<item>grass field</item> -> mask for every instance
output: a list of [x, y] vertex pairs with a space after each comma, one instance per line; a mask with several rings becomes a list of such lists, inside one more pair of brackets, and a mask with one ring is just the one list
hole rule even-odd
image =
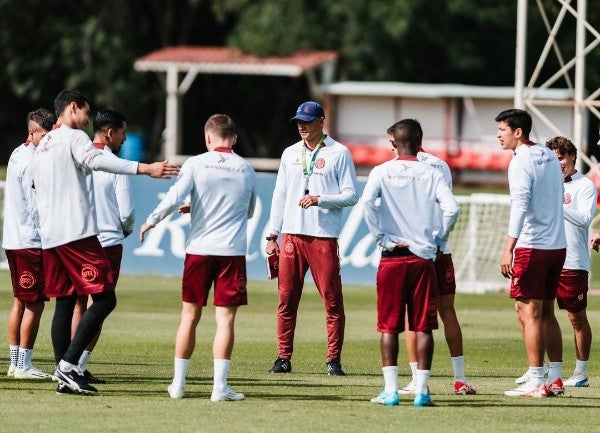
[[[246, 401], [213, 403], [209, 400], [212, 384], [211, 340], [214, 331], [213, 308], [208, 306], [199, 327], [198, 342], [189, 371], [185, 397], [180, 400], [169, 399], [166, 388], [171, 379], [174, 335], [178, 324], [180, 303], [179, 279], [159, 277], [123, 277], [119, 283], [117, 308], [105, 323], [101, 340], [92, 358], [90, 370], [109, 381], [106, 385], [99, 385], [100, 395], [91, 397], [55, 395], [55, 382], [21, 381], [0, 376], [1, 431], [12, 432], [224, 432], [396, 432], [400, 431], [455, 432], [532, 432], [597, 431], [597, 411], [600, 407], [600, 350], [594, 345], [590, 372], [591, 388], [567, 389], [566, 396], [560, 398], [532, 399], [503, 397], [503, 391], [514, 386], [513, 379], [524, 371], [527, 363], [512, 304], [505, 293], [457, 296], [457, 306], [464, 336], [467, 376], [479, 390], [477, 396], [456, 396], [452, 394], [452, 369], [442, 330], [435, 331], [436, 344], [431, 388], [436, 408], [412, 408], [412, 399], [404, 398], [399, 407], [379, 407], [368, 403], [382, 388], [378, 339], [375, 329], [375, 297], [373, 287], [347, 286], [345, 290], [347, 325], [343, 359], [347, 377], [330, 377], [325, 374], [325, 339], [323, 306], [312, 285], [306, 288], [300, 311], [293, 362], [294, 372], [286, 376], [266, 373], [276, 356], [275, 335], [275, 312], [277, 299], [275, 282], [252, 282], [249, 288], [249, 305], [240, 309], [230, 382], [236, 390], [247, 395]], [[34, 356], [35, 365], [48, 372], [54, 368], [49, 333], [54, 301], [47, 303]], [[564, 376], [570, 375], [574, 362], [572, 335], [563, 313], [559, 315], [564, 337]], [[0, 271], [0, 322], [5, 323], [12, 300], [8, 274]], [[590, 319], [595, 335], [600, 335], [600, 296], [590, 298]], [[9, 366], [6, 333], [2, 331], [0, 365]], [[408, 367], [403, 349], [400, 358], [401, 384], [407, 381]]]

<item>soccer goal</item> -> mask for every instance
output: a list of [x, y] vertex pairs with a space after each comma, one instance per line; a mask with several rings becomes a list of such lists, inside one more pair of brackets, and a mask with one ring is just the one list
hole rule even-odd
[[509, 288], [509, 280], [504, 278], [501, 274], [499, 265], [506, 237], [510, 211], [510, 195], [482, 193], [465, 196], [455, 196], [461, 207], [459, 218], [450, 237], [458, 293], [481, 293], [504, 290]]

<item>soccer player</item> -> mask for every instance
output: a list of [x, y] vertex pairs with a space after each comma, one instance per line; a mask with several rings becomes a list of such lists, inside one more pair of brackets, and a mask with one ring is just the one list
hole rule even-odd
[[428, 388], [434, 345], [432, 330], [437, 329], [436, 272], [434, 263], [457, 219], [459, 208], [448, 184], [439, 170], [417, 159], [417, 154], [421, 146], [422, 131], [419, 123], [413, 119], [403, 119], [386, 130], [397, 153], [398, 157], [374, 168], [369, 175], [361, 200], [365, 220], [371, 234], [382, 249], [381, 258], [377, 273], [377, 330], [381, 333], [380, 346], [383, 367], [384, 389], [378, 396], [372, 399], [371, 403], [391, 406], [399, 404], [398, 387], [398, 369], [399, 333], [405, 332], [405, 315], [410, 330], [416, 332], [417, 362], [414, 407], [433, 406]]
[[[117, 283], [120, 272], [124, 238], [132, 233], [135, 220], [134, 207], [128, 176], [100, 171], [91, 171], [94, 194], [94, 202], [99, 233], [98, 237], [110, 264], [115, 288]], [[107, 153], [118, 154], [126, 138], [127, 122], [124, 114], [111, 110], [101, 110], [96, 113], [93, 124], [94, 135], [93, 142], [95, 147]], [[100, 335], [100, 332], [86, 348], [79, 359], [78, 366], [88, 383], [105, 383], [105, 380], [95, 377], [87, 368], [90, 357]], [[87, 307], [92, 301], [91, 297], [83, 295], [78, 298], [73, 317], [72, 331], [73, 335], [79, 321]]]
[[[323, 132], [324, 120], [324, 110], [318, 102], [310, 101], [301, 104], [290, 121], [296, 122], [301, 140], [285, 149], [282, 155], [271, 206], [269, 227], [270, 231], [265, 249], [266, 255], [279, 254], [279, 259], [277, 327], [278, 356], [269, 371], [273, 373], [289, 373], [293, 370], [291, 362], [298, 307], [302, 293], [306, 271], [310, 270], [325, 307], [328, 348], [326, 362], [328, 375], [345, 376], [341, 362], [341, 353], [344, 339], [345, 317], [337, 239], [340, 233], [343, 207], [354, 206], [358, 200], [355, 169], [350, 152], [347, 148]], [[276, 241], [281, 235], [281, 249]]]
[[7, 169], [4, 205], [3, 234], [2, 246], [6, 251], [12, 282], [14, 298], [8, 321], [10, 358], [10, 363], [7, 376], [22, 379], [42, 379], [50, 377], [32, 365], [32, 354], [45, 304], [42, 250], [37, 212], [33, 197], [34, 193], [32, 178], [28, 166], [40, 141], [52, 127], [56, 120], [55, 116], [48, 110], [41, 108], [27, 114], [28, 139], [11, 153]]
[[214, 296], [216, 331], [213, 342], [214, 383], [210, 401], [230, 401], [243, 400], [245, 396], [234, 391], [227, 383], [234, 343], [234, 324], [238, 306], [247, 304], [246, 279], [247, 220], [252, 217], [256, 200], [255, 173], [250, 163], [231, 151], [237, 140], [236, 128], [233, 120], [226, 114], [215, 114], [207, 120], [204, 130], [207, 152], [190, 158], [184, 163], [177, 181], [141, 227], [139, 239], [143, 242], [144, 234], [179, 207], [191, 194], [191, 229], [187, 244], [182, 283], [182, 304], [181, 319], [175, 342], [174, 377], [167, 390], [172, 399], [182, 398], [188, 366], [195, 347], [197, 327], [211, 287], [214, 282]]
[[[86, 184], [86, 176], [88, 169], [125, 174], [145, 174], [158, 178], [168, 178], [179, 170], [165, 161], [146, 164], [124, 160], [96, 148], [86, 133], [81, 130], [88, 125], [90, 108], [87, 98], [78, 91], [64, 89], [56, 98], [54, 104], [58, 124], [41, 141], [30, 163], [30, 167], [36, 192], [35, 199], [39, 215], [44, 264], [45, 296], [57, 298], [51, 329], [52, 342], [57, 365], [53, 373], [53, 379], [59, 382], [59, 392], [61, 384], [74, 392], [90, 394], [96, 394], [98, 390], [87, 382], [78, 367], [78, 362], [84, 350], [99, 331], [103, 322], [116, 305], [112, 272], [106, 255], [97, 237], [98, 231], [94, 209], [93, 192]], [[71, 338], [71, 325], [74, 306], [78, 295], [92, 295], [93, 305], [83, 314], [73, 338]]]
[[[439, 315], [444, 325], [444, 336], [449, 349], [454, 373], [454, 393], [462, 395], [476, 395], [476, 389], [468, 383], [465, 375], [462, 333], [454, 305], [456, 285], [453, 262], [449, 242], [445, 242], [441, 247], [442, 254], [435, 259], [435, 266], [437, 277], [437, 303]], [[405, 330], [405, 344], [412, 376], [411, 381], [403, 388], [399, 390], [399, 394], [414, 394], [415, 386], [415, 375], [417, 367], [417, 347], [415, 331]], [[421, 148], [417, 155], [417, 159], [432, 166], [440, 171], [448, 185], [452, 190], [452, 178], [450, 169], [447, 163], [434, 155], [427, 152]], [[438, 220], [441, 224], [442, 216], [438, 209]]]
[[567, 315], [574, 331], [574, 338], [576, 357], [574, 373], [570, 378], [564, 381], [564, 386], [581, 387], [589, 387], [588, 366], [592, 337], [592, 331], [586, 314], [589, 270], [590, 270], [590, 259], [588, 245], [589, 228], [595, 214], [596, 208], [597, 190], [593, 182], [575, 169], [575, 163], [577, 156], [577, 149], [571, 141], [564, 137], [556, 137], [547, 141], [546, 145], [554, 151], [561, 165], [565, 189], [563, 209], [564, 213], [564, 221], [567, 244], [567, 252], [558, 287], [556, 296], [558, 307], [567, 311]]
[[[563, 214], [564, 187], [560, 163], [554, 152], [545, 146], [534, 143], [528, 138], [533, 124], [531, 117], [526, 111], [518, 109], [507, 109], [498, 114], [495, 119], [498, 124], [497, 137], [503, 149], [515, 152], [509, 165], [508, 176], [511, 204], [508, 233], [499, 268], [503, 276], [511, 279], [510, 298], [515, 299], [515, 307], [523, 337], [529, 366], [529, 379], [516, 388], [505, 392], [507, 396], [543, 397], [562, 394], [564, 390], [562, 379], [562, 342], [559, 325], [554, 314], [554, 300], [566, 254], [566, 241]], [[548, 383], [544, 384], [544, 348], [548, 353], [550, 364]]]

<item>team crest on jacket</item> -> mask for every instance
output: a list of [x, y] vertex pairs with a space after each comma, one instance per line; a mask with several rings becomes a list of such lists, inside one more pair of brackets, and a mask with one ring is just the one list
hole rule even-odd
[[81, 276], [84, 281], [90, 282], [94, 281], [97, 277], [98, 276], [98, 272], [97, 268], [93, 265], [89, 264], [84, 264], [81, 270]]
[[25, 271], [20, 275], [19, 280], [19, 286], [25, 289], [29, 289], [33, 287], [35, 285], [36, 281], [35, 277], [31, 272], [27, 271]]
[[315, 168], [320, 169], [324, 168], [325, 164], [325, 160], [322, 158], [318, 158], [315, 162]]
[[572, 198], [570, 193], [565, 193], [564, 196], [564, 204], [570, 204], [572, 199]]

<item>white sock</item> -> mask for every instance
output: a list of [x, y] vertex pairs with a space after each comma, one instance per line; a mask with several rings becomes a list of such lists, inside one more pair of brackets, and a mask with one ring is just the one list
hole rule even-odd
[[83, 372], [83, 371], [87, 370], [87, 368], [92, 352], [85, 349], [79, 359], [78, 364], [79, 369]]
[[416, 362], [409, 362], [410, 367], [412, 376], [412, 380], [415, 380], [416, 378], [416, 372], [418, 363]]
[[431, 370], [426, 370], [416, 369], [416, 379], [415, 394], [428, 394], [428, 384], [431, 372]]
[[389, 394], [396, 393], [398, 390], [398, 366], [387, 366], [382, 368], [383, 375], [384, 381], [384, 388], [385, 392]]
[[23, 350], [24, 352], [23, 365], [23, 369], [26, 370], [32, 367], [32, 357], [33, 349], [21, 349], [20, 347], [19, 351]]
[[588, 375], [587, 368], [588, 370], [588, 362], [590, 361], [582, 361], [577, 359], [576, 362], [575, 372], [577, 372], [582, 375], [587, 377]]
[[530, 365], [529, 370], [529, 377], [530, 377], [529, 381], [532, 386], [537, 387], [543, 384], [544, 382], [544, 367], [531, 367]]
[[466, 381], [466, 379], [464, 371], [464, 356], [459, 356], [455, 357], [451, 357], [451, 361], [453, 366], [454, 373], [454, 377], [455, 381], [467, 382]]
[[26, 353], [27, 349], [26, 349], [19, 347], [18, 352], [17, 369], [21, 370], [25, 370], [26, 368], [25, 361]]
[[549, 383], [551, 383], [558, 379], [562, 379], [562, 362], [552, 362], [552, 361], [548, 364], [550, 365], [550, 369], [548, 373], [548, 379]]
[[174, 377], [172, 383], [176, 388], [184, 388], [186, 376], [189, 365], [190, 359], [174, 358]]
[[227, 387], [227, 381], [230, 368], [231, 364], [231, 360], [227, 359], [213, 359], [214, 370], [214, 382], [213, 389], [219, 392], [223, 392]]
[[59, 368], [61, 371], [68, 372], [75, 370], [77, 370], [77, 365], [70, 363], [64, 360], [60, 360], [59, 364]]
[[17, 345], [9, 345], [10, 357], [10, 364], [16, 367], [18, 362], [19, 346]]

